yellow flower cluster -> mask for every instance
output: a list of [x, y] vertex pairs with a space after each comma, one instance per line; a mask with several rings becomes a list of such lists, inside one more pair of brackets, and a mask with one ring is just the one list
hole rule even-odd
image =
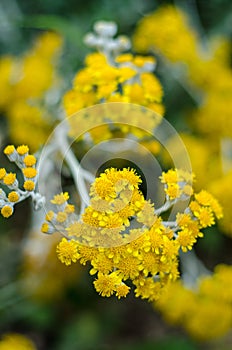
[[[139, 24], [135, 33], [134, 40], [134, 48], [143, 53], [158, 52], [164, 58], [166, 62], [183, 65], [183, 70], [178, 69], [179, 79], [185, 81], [185, 85], [189, 87], [194, 85], [194, 89], [198, 88], [198, 94], [202, 96], [202, 101], [199, 105], [191, 114], [190, 127], [195, 129], [199, 135], [194, 137], [187, 135], [183, 135], [184, 140], [188, 149], [194, 169], [198, 179], [198, 187], [206, 187], [218, 195], [225, 185], [227, 181], [229, 174], [224, 177], [221, 159], [221, 138], [232, 138], [232, 124], [231, 119], [232, 101], [231, 97], [232, 93], [232, 80], [230, 60], [230, 44], [228, 40], [222, 37], [211, 37], [204, 46], [197, 37], [196, 30], [192, 28], [185, 13], [181, 10], [170, 5], [161, 7], [155, 12], [143, 18]], [[231, 234], [232, 230], [230, 222], [230, 210], [227, 204], [224, 213], [224, 218], [222, 221], [222, 226], [226, 233]], [[223, 191], [220, 195], [226, 203], [231, 201], [231, 190]], [[171, 69], [176, 69], [172, 64]], [[207, 172], [207, 177], [204, 176], [205, 172]], [[218, 190], [214, 186], [218, 185]]]
[[6, 218], [10, 217], [13, 213], [15, 204], [29, 196], [32, 191], [34, 191], [37, 178], [37, 171], [35, 167], [36, 163], [36, 159], [33, 155], [29, 154], [29, 150], [28, 146], [24, 145], [19, 146], [16, 148], [12, 145], [8, 145], [4, 150], [5, 154], [11, 162], [15, 162], [22, 172], [24, 181], [23, 184], [24, 191], [19, 188], [19, 183], [16, 177], [16, 173], [7, 173], [6, 168], [0, 168], [0, 185], [7, 187], [10, 191], [7, 195], [4, 190], [0, 188], [0, 204], [1, 212], [2, 216]]
[[207, 43], [208, 51], [205, 47], [200, 50], [200, 43], [194, 30], [188, 23], [187, 16], [181, 10], [170, 5], [161, 7], [157, 11], [143, 19], [139, 25], [135, 34], [134, 43], [136, 49], [141, 52], [147, 52], [151, 50], [159, 52], [172, 62], [184, 63], [186, 67], [185, 72], [190, 82], [196, 84], [196, 86], [204, 90], [205, 94], [202, 106], [195, 112], [194, 119], [200, 132], [208, 135], [213, 134], [214, 138], [221, 136], [232, 136], [232, 127], [230, 113], [232, 106], [231, 102], [232, 84], [232, 78], [230, 66], [230, 46], [228, 41], [221, 38], [213, 39]]
[[5, 334], [2, 336], [2, 340], [0, 340], [0, 350], [10, 350], [14, 349], [21, 350], [36, 350], [36, 348], [34, 344], [30, 339], [25, 336], [21, 334], [13, 333], [8, 333], [10, 334]]
[[206, 277], [200, 277], [197, 290], [191, 290], [185, 287], [184, 284], [179, 281], [171, 285], [154, 305], [159, 310], [162, 312], [164, 318], [169, 322], [175, 325], [180, 325], [186, 329], [192, 336], [200, 340], [208, 340], [223, 336], [225, 334], [231, 329], [232, 323], [232, 267], [225, 265], [217, 265], [214, 274]]
[[[192, 195], [193, 191], [191, 185], [193, 181], [193, 175], [188, 173], [181, 170], [175, 170], [171, 169], [167, 171], [169, 172], [163, 172], [161, 177], [161, 181], [164, 185], [164, 189], [168, 200], [171, 200], [186, 196], [188, 197]], [[184, 182], [184, 187], [183, 185]]]
[[182, 11], [171, 5], [165, 5], [167, 6], [162, 6], [156, 11], [146, 16], [139, 22], [134, 35], [134, 48], [139, 52], [147, 53], [147, 51], [153, 50], [164, 55], [172, 62], [178, 62], [183, 60], [183, 58], [189, 63], [194, 61], [196, 57], [196, 53], [198, 46], [197, 36], [195, 32], [188, 23], [188, 18]]
[[61, 39], [56, 33], [48, 32], [39, 37], [32, 48], [23, 56], [19, 58], [8, 56], [0, 58], [0, 74], [1, 78], [0, 91], [0, 108], [5, 114], [8, 119], [10, 137], [14, 142], [19, 144], [25, 141], [33, 151], [37, 150], [40, 144], [44, 142], [49, 133], [52, 120], [46, 109], [43, 105], [43, 99], [46, 93], [57, 80], [54, 70], [54, 59], [61, 45]]
[[169, 283], [174, 281], [179, 277], [178, 264], [179, 247], [184, 251], [191, 249], [197, 238], [203, 236], [199, 229], [214, 224], [214, 215], [219, 218], [222, 214], [219, 204], [206, 190], [196, 194], [194, 199], [185, 213], [177, 215], [177, 220], [173, 223], [163, 221], [160, 214], [172, 206], [176, 200], [185, 200], [193, 193], [189, 189], [192, 176], [182, 171], [172, 170], [162, 174], [161, 180], [166, 187], [174, 183], [178, 184], [180, 194], [178, 198], [168, 196], [163, 208], [156, 209], [150, 201], [145, 199], [139, 188], [141, 180], [133, 169], [126, 169], [118, 170], [114, 168], [110, 168], [100, 175], [90, 187], [90, 203], [78, 221], [73, 215], [74, 208], [67, 203], [68, 193], [62, 193], [54, 197], [52, 202], [56, 207], [56, 213], [52, 211], [47, 213], [46, 220], [42, 227], [43, 233], [61, 232], [64, 236], [57, 247], [57, 254], [62, 263], [68, 266], [78, 261], [85, 266], [88, 261], [91, 265], [90, 275], [97, 274], [97, 278], [94, 282], [95, 289], [100, 295], [109, 297], [115, 293], [118, 298], [126, 296], [131, 288], [126, 284], [130, 279], [133, 283], [135, 296], [152, 301], [157, 300]]
[[[160, 83], [157, 77], [151, 73], [155, 66], [155, 58], [147, 56], [134, 56], [128, 53], [113, 55], [110, 60], [105, 53], [95, 52], [86, 57], [84, 68], [78, 72], [74, 79], [73, 88], [64, 95], [64, 107], [68, 116], [72, 115], [84, 108], [97, 104], [107, 102], [121, 102], [132, 103], [144, 106], [157, 113], [163, 116], [164, 109], [162, 102], [163, 91]], [[98, 116], [97, 121], [105, 126], [99, 126], [96, 130], [89, 131], [95, 143], [99, 138], [106, 139], [112, 138], [112, 126], [108, 129], [107, 121]], [[82, 123], [81, 119], [85, 117], [84, 124], [88, 123], [84, 114], [78, 115], [78, 119], [72, 118], [68, 118], [71, 125], [71, 133], [75, 136], [80, 124]], [[152, 131], [156, 123], [151, 117], [146, 119], [146, 126]], [[129, 127], [125, 130], [120, 130], [124, 133], [132, 132], [133, 128]], [[96, 125], [94, 124], [89, 121], [90, 125]], [[110, 116], [114, 122], [113, 116]], [[133, 122], [133, 118], [129, 121]]]

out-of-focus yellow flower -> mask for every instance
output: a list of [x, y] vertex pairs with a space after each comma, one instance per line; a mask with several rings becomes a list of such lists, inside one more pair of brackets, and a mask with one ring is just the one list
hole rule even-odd
[[13, 57], [4, 57], [0, 58], [0, 74], [1, 78], [0, 91], [0, 108], [8, 118], [9, 124], [9, 131], [12, 141], [19, 144], [25, 142], [35, 151], [46, 139], [50, 132], [50, 128], [53, 123], [51, 116], [47, 111], [43, 101], [47, 92], [58, 82], [57, 75], [54, 68], [54, 60], [60, 48], [62, 41], [59, 35], [48, 31], [39, 37], [32, 48], [23, 56], [17, 58]]
[[[220, 337], [227, 333], [231, 327], [232, 315], [231, 305], [232, 297], [231, 278], [232, 280], [232, 267], [225, 265], [218, 265], [215, 269], [215, 273], [208, 276], [201, 277], [198, 282], [198, 288], [194, 290], [191, 290], [184, 286], [184, 284], [179, 281], [169, 285], [169, 286], [154, 305], [159, 310], [162, 312], [164, 318], [169, 322], [175, 325], [180, 325], [188, 331], [192, 337], [202, 341], [208, 340]], [[220, 316], [221, 322], [217, 321]]]
[[30, 339], [25, 336], [21, 334], [14, 333], [10, 333], [8, 334], [4, 334], [2, 338], [2, 340], [0, 340], [0, 350], [11, 350], [15, 349], [20, 350], [36, 350], [36, 348], [34, 344]]

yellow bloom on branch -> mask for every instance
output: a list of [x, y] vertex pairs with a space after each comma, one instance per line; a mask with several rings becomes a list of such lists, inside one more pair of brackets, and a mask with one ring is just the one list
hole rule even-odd
[[62, 238], [61, 242], [58, 244], [57, 249], [57, 255], [58, 257], [61, 261], [63, 263], [67, 266], [71, 265], [72, 262], [77, 262], [79, 255], [77, 249], [77, 243], [73, 240], [69, 241], [65, 238]]
[[1, 209], [1, 213], [3, 217], [8, 218], [13, 214], [13, 207], [9, 205], [6, 205]]

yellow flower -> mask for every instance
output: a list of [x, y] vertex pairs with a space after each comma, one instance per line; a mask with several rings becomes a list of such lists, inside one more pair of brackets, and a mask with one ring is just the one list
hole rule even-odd
[[98, 257], [99, 252], [96, 248], [83, 245], [80, 244], [78, 248], [80, 259], [80, 263], [83, 265], [87, 265], [85, 264], [89, 261], [91, 261]]
[[187, 226], [192, 222], [192, 218], [191, 218], [190, 214], [184, 213], [183, 214], [179, 213], [176, 216], [176, 221], [179, 227], [182, 227], [180, 228]]
[[5, 205], [1, 210], [1, 212], [2, 216], [6, 218], [10, 217], [13, 213], [13, 207], [12, 207], [9, 205]]
[[14, 184], [16, 180], [16, 174], [14, 173], [8, 173], [8, 175], [7, 173], [3, 179], [4, 184], [10, 186]]
[[123, 280], [132, 279], [132, 280], [136, 278], [139, 274], [139, 266], [140, 262], [138, 258], [128, 254], [128, 255], [125, 259], [121, 259], [116, 265], [119, 274]]
[[147, 277], [149, 278], [140, 278], [134, 281], [133, 282], [133, 283], [136, 287], [135, 291], [135, 295], [136, 297], [140, 297], [143, 299], [149, 299], [154, 300], [155, 295], [157, 297], [160, 293], [161, 288], [161, 284], [159, 282], [155, 282], [153, 278], [151, 277]]
[[91, 260], [91, 264], [93, 268], [90, 270], [90, 274], [92, 275], [98, 272], [100, 272], [104, 274], [107, 274], [113, 270], [114, 265], [112, 259], [108, 258], [104, 253], [99, 253], [97, 257], [95, 259]]
[[154, 213], [154, 207], [153, 203], [149, 202], [150, 201], [145, 201], [141, 211], [137, 213], [137, 221], [141, 223], [142, 223], [148, 227], [151, 227], [157, 219], [157, 217]]
[[4, 176], [5, 178], [6, 172], [5, 168], [0, 168], [0, 180], [3, 180]]
[[105, 297], [109, 297], [116, 291], [117, 285], [121, 284], [121, 280], [116, 271], [109, 274], [104, 274], [99, 272], [98, 274], [98, 278], [94, 281], [94, 286], [96, 290], [101, 296]]
[[188, 23], [188, 19], [184, 12], [171, 5], [164, 6], [161, 6], [158, 10], [142, 19], [139, 24], [134, 37], [134, 45], [136, 50], [140, 52], [150, 52], [150, 50], [154, 48], [160, 52], [173, 62], [185, 60], [191, 62], [192, 62], [196, 59], [197, 45], [197, 36]]
[[125, 53], [127, 54], [122, 54], [117, 56], [115, 60], [118, 63], [125, 63], [129, 62], [133, 60], [133, 55], [129, 53]]
[[27, 155], [24, 159], [23, 161], [24, 163], [27, 167], [31, 167], [35, 165], [36, 164], [36, 160], [35, 156], [31, 155]]
[[204, 206], [210, 206], [213, 198], [211, 194], [204, 190], [201, 190], [199, 193], [195, 194], [195, 198], [198, 202], [200, 204]]
[[1, 340], [0, 341], [0, 350], [11, 350], [15, 349], [20, 350], [36, 350], [36, 348], [34, 344], [33, 344], [31, 340], [23, 335], [15, 333], [8, 333], [10, 334], [5, 334], [3, 335]]
[[49, 231], [49, 224], [47, 223], [43, 223], [41, 228], [41, 232], [44, 233], [48, 233]]
[[64, 223], [67, 219], [68, 216], [67, 215], [65, 212], [58, 212], [57, 215], [56, 220], [60, 223]]
[[22, 146], [18, 146], [17, 149], [18, 154], [22, 156], [28, 153], [29, 151], [29, 147], [25, 145], [20, 145]]
[[140, 269], [144, 275], [145, 276], [147, 277], [150, 272], [152, 275], [156, 275], [159, 271], [159, 259], [155, 253], [150, 251], [151, 252], [146, 252], [140, 255], [142, 256], [139, 257], [140, 261]]
[[13, 145], [8, 145], [4, 150], [4, 153], [7, 155], [11, 155], [13, 152], [14, 154], [15, 148]]
[[196, 244], [196, 239], [187, 228], [185, 228], [178, 232], [178, 236], [176, 240], [180, 245], [180, 248], [181, 246], [183, 252], [186, 252], [187, 250], [191, 250], [195, 242]]
[[28, 180], [24, 182], [23, 186], [26, 191], [33, 191], [35, 188], [35, 183], [33, 181], [29, 180]]
[[190, 208], [192, 212], [195, 216], [199, 214], [201, 207], [198, 202], [194, 201], [191, 201], [190, 206], [189, 204], [189, 208]]
[[48, 222], [52, 221], [52, 220], [54, 217], [55, 213], [53, 211], [49, 211], [49, 213], [48, 211], [45, 218]]
[[70, 204], [67, 204], [65, 208], [65, 213], [69, 215], [70, 214], [74, 213], [75, 211], [75, 206]]
[[179, 197], [181, 193], [180, 188], [180, 186], [178, 184], [174, 183], [169, 183], [167, 187], [166, 189], [165, 187], [165, 192], [167, 195], [171, 200]]
[[199, 212], [194, 215], [199, 219], [201, 227], [203, 228], [211, 226], [215, 224], [215, 221], [212, 210], [210, 208], [206, 207], [202, 207], [199, 211]]
[[116, 195], [114, 187], [112, 182], [105, 177], [101, 176], [100, 178], [96, 179], [94, 185], [94, 189], [99, 197], [103, 199], [114, 198], [116, 197]]
[[172, 169], [168, 170], [168, 172], [162, 172], [162, 176], [159, 178], [161, 179], [161, 183], [177, 183], [178, 179], [178, 175], [176, 171], [177, 170], [173, 170]]
[[123, 297], [126, 297], [130, 290], [130, 286], [129, 288], [125, 283], [121, 283], [120, 285], [116, 286], [115, 292], [116, 290], [116, 295], [118, 298], [119, 299]]
[[56, 231], [54, 226], [51, 224], [46, 222], [42, 224], [41, 228], [41, 232], [45, 234], [52, 234]]
[[79, 256], [77, 249], [77, 243], [73, 240], [69, 241], [65, 238], [62, 238], [61, 242], [58, 244], [57, 249], [56, 249], [59, 260], [67, 266], [71, 265], [72, 261], [73, 262], [75, 263], [78, 260]]
[[31, 179], [35, 177], [36, 177], [37, 173], [37, 170], [35, 168], [31, 167], [27, 167], [27, 168], [22, 169], [22, 171], [26, 179], [27, 178]]
[[68, 192], [64, 192], [66, 193], [61, 193], [57, 195], [55, 195], [53, 199], [51, 201], [52, 204], [61, 205], [65, 203], [69, 198], [69, 196]]
[[14, 191], [13, 191], [8, 194], [8, 198], [10, 202], [17, 202], [18, 201], [20, 197], [18, 193]]

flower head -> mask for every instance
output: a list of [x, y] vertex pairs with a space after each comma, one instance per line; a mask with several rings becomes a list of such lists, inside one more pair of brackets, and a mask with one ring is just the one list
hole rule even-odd
[[67, 266], [71, 265], [72, 261], [73, 262], [75, 263], [78, 260], [79, 256], [77, 249], [77, 243], [73, 240], [69, 241], [65, 238], [62, 238], [61, 242], [58, 244], [57, 249], [57, 255], [60, 261], [66, 265]]

